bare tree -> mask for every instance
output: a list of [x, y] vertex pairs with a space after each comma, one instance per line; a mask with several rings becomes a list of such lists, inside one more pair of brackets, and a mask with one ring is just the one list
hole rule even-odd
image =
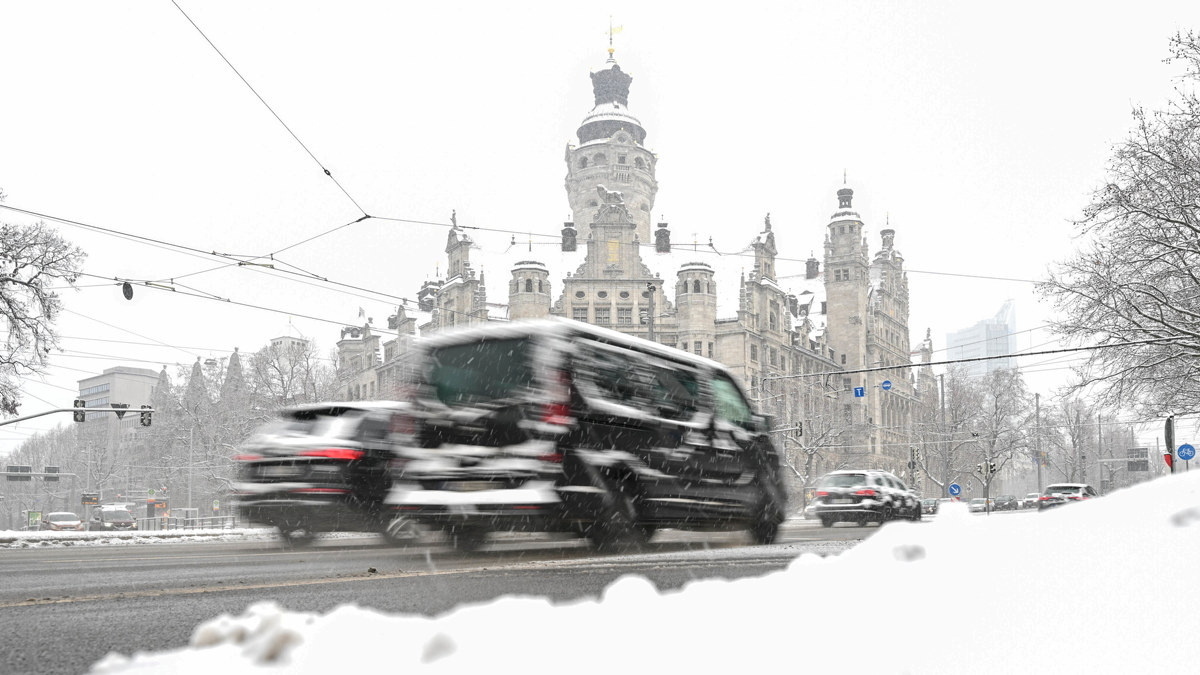
[[1077, 225], [1085, 244], [1074, 256], [1058, 265], [1038, 290], [1052, 301], [1063, 316], [1056, 330], [1082, 344], [1102, 344], [1158, 339], [1162, 342], [1095, 350], [1080, 371], [1083, 379], [1078, 389], [1094, 386], [1104, 405], [1137, 404], [1149, 412], [1193, 410], [1200, 404], [1200, 102], [1195, 89], [1200, 80], [1200, 43], [1195, 33], [1178, 34], [1170, 41], [1171, 62], [1184, 64], [1183, 80], [1165, 109], [1149, 112], [1139, 107], [1134, 111], [1135, 129], [1113, 151], [1106, 184], [1097, 190]]
[[62, 283], [74, 285], [86, 254], [81, 249], [61, 238], [56, 231], [41, 222], [27, 226], [0, 223], [0, 329], [4, 334], [4, 345], [0, 352], [0, 414], [15, 415], [21, 400], [19, 388], [21, 380], [45, 370], [46, 356], [58, 344], [53, 325], [61, 310], [61, 301], [53, 286]]

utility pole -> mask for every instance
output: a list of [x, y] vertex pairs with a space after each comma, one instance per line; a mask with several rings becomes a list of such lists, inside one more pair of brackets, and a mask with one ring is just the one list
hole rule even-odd
[[1035, 393], [1035, 446], [1037, 477], [1037, 490], [1040, 494], [1043, 489], [1042, 462], [1043, 461], [1040, 440], [1041, 433], [1040, 420], [1040, 393]]
[[648, 314], [647, 318], [648, 334], [648, 339], [653, 342], [656, 341], [655, 334], [655, 316], [656, 312], [655, 303], [655, 293], [658, 287], [653, 283], [647, 283], [648, 293]]
[[[946, 426], [946, 412], [945, 397], [944, 374], [938, 374], [941, 428], [943, 439], [943, 458], [945, 461], [947, 472], [949, 468], [949, 435]], [[943, 487], [943, 497], [945, 494], [945, 487]], [[948, 476], [942, 478], [944, 482]]]

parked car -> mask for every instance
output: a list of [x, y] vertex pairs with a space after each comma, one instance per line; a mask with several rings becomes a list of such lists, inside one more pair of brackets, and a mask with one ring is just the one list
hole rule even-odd
[[1016, 497], [1012, 495], [1000, 495], [994, 499], [994, 510], [1001, 511], [1016, 510], [1018, 507], [1018, 501]]
[[397, 402], [359, 401], [306, 404], [284, 409], [275, 420], [257, 429], [237, 450], [238, 473], [232, 488], [232, 497], [239, 514], [249, 522], [277, 528], [287, 544], [297, 545], [310, 543], [317, 533], [335, 531], [377, 531], [394, 544], [412, 539], [418, 534], [410, 522], [383, 508], [383, 500], [391, 484], [389, 463], [398, 457], [395, 451], [408, 436], [404, 430], [411, 427], [407, 404]]
[[972, 513], [986, 512], [990, 510], [995, 510], [995, 500], [988, 498], [979, 497], [975, 498], [972, 498], [969, 503], [969, 511]]
[[1041, 495], [1039, 492], [1032, 492], [1027, 494], [1024, 498], [1020, 500], [1019, 508], [1023, 509], [1036, 508]]
[[387, 501], [390, 507], [448, 535], [461, 550], [477, 549], [493, 531], [563, 532], [584, 536], [600, 549], [640, 545], [659, 528], [695, 530], [749, 530], [757, 543], [773, 543], [786, 513], [786, 492], [781, 479], [779, 454], [770, 439], [768, 419], [756, 414], [738, 382], [722, 364], [683, 351], [580, 322], [558, 319], [495, 324], [433, 336], [417, 346], [413, 413], [419, 428]]
[[1071, 502], [1085, 500], [1097, 497], [1098, 493], [1089, 484], [1077, 483], [1059, 483], [1046, 486], [1044, 493], [1038, 500], [1038, 507], [1039, 511]]
[[124, 508], [95, 508], [92, 513], [87, 530], [92, 531], [127, 531], [136, 529], [136, 522], [130, 511]]
[[45, 515], [41, 520], [40, 529], [54, 531], [83, 531], [85, 528], [80, 516], [72, 512], [52, 512]]
[[863, 525], [869, 522], [883, 523], [894, 518], [921, 520], [923, 510], [920, 499], [898, 478], [886, 471], [867, 469], [863, 470], [839, 470], [824, 475], [817, 483], [816, 499], [808, 506], [805, 516], [819, 518], [823, 527], [829, 527], [838, 522], [852, 522]]
[[922, 500], [922, 513], [927, 514], [937, 514], [941, 500], [934, 498], [927, 498]]

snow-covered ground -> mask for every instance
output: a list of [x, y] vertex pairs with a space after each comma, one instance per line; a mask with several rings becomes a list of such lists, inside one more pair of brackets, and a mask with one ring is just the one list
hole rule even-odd
[[191, 541], [244, 541], [250, 539], [278, 539], [277, 531], [272, 528], [242, 528], [107, 532], [73, 531], [22, 531], [0, 530], [0, 548], [32, 548], [104, 546], [186, 542]]
[[997, 673], [1083, 672], [1098, 673], [1193, 673], [1200, 669], [1200, 641], [1195, 634], [1200, 598], [1200, 472], [1159, 479], [1101, 498], [1019, 518], [969, 516], [965, 503], [949, 506], [930, 523], [891, 522], [864, 543], [838, 556], [802, 555], [784, 571], [757, 578], [697, 581], [678, 591], [660, 593], [645, 579], [629, 575], [612, 583], [600, 599], [557, 605], [534, 597], [506, 597], [487, 604], [461, 607], [437, 618], [385, 614], [351, 605], [323, 614], [289, 612], [267, 601], [250, 607], [241, 616], [221, 616], [196, 627], [190, 647], [172, 652], [108, 656], [93, 667], [93, 673], [328, 673], [367, 668], [398, 672], [651, 672], [744, 673], [748, 672]]

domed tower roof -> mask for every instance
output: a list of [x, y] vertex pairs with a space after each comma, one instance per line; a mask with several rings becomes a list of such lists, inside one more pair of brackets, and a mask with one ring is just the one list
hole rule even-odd
[[830, 224], [843, 221], [862, 221], [861, 216], [852, 207], [852, 200], [854, 192], [851, 188], [847, 187], [837, 190], [837, 195], [839, 203], [838, 210], [831, 217]]
[[633, 78], [622, 70], [613, 57], [613, 50], [610, 46], [609, 57], [603, 67], [590, 74], [593, 86], [595, 106], [584, 119], [577, 132], [580, 144], [599, 139], [611, 138], [617, 131], [623, 129], [631, 135], [639, 145], [643, 145], [646, 133], [639, 120], [629, 113], [628, 106], [629, 89]]

